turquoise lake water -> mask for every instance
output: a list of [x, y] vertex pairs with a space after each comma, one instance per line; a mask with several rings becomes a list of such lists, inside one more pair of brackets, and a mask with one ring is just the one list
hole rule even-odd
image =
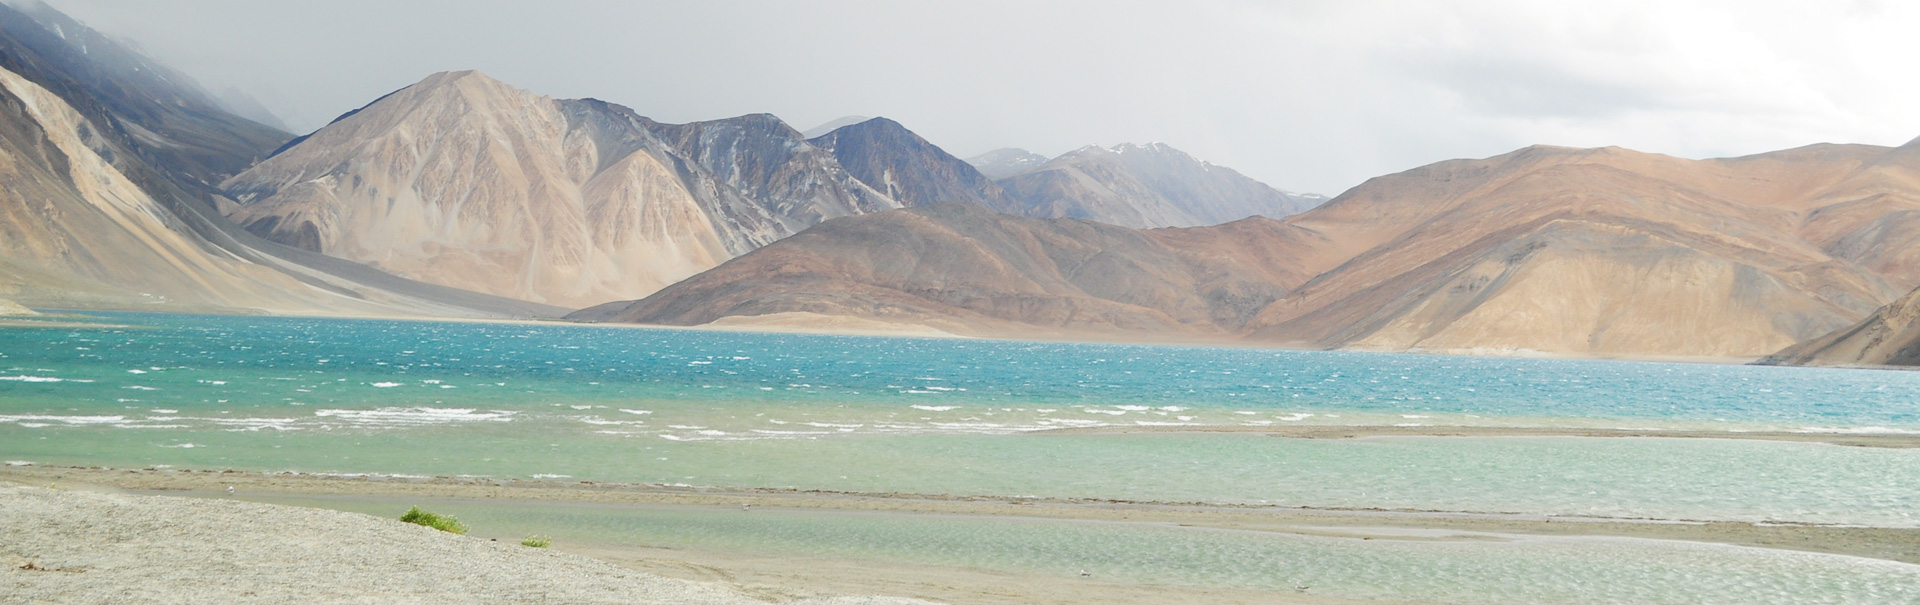
[[[1284, 439], [1252, 434], [1062, 434], [1045, 429], [1118, 426], [1476, 425], [1846, 433], [1920, 433], [1920, 373], [1715, 365], [742, 333], [577, 326], [91, 313], [110, 328], [0, 328], [0, 461], [10, 463], [533, 478], [964, 495], [1084, 497], [1133, 500], [1920, 527], [1920, 451], [1749, 440], [1561, 437]], [[1047, 569], [1045, 557], [1140, 581], [1272, 588], [1301, 577], [1350, 596], [1466, 602], [1711, 602], [1648, 595], [1771, 595], [1804, 602], [1839, 602], [1818, 595], [1905, 595], [1920, 566], [1710, 545], [1577, 539], [1454, 544], [1365, 542], [1054, 522], [879, 520], [824, 516], [715, 517], [712, 511], [502, 509], [463, 507], [464, 514], [566, 534], [628, 537], [638, 543], [870, 557], [1005, 569]], [[1579, 586], [1604, 581], [1614, 598], [1582, 600]], [[1327, 561], [1277, 571], [1264, 561]]]
[[126, 329], [0, 329], [0, 460], [33, 463], [539, 478], [910, 493], [1045, 496], [1694, 519], [1762, 520], [1920, 527], [1920, 450], [1839, 447], [1826, 444], [1694, 439], [1472, 438], [1279, 439], [1249, 434], [1049, 434], [1041, 429], [1106, 426], [1354, 424], [1457, 424], [1865, 432], [1920, 432], [1920, 373], [1711, 365], [741, 333], [596, 327], [114, 313], [91, 316]]

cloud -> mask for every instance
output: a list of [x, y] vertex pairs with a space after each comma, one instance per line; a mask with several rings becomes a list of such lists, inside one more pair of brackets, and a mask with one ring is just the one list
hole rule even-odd
[[772, 112], [803, 128], [849, 114], [890, 116], [960, 156], [1010, 145], [1054, 154], [1087, 144], [1163, 141], [1284, 188], [1334, 194], [1369, 177], [1444, 159], [1493, 155], [1533, 143], [1585, 146], [1614, 145], [1687, 157], [1737, 155], [1824, 141], [1898, 145], [1920, 133], [1920, 81], [1905, 76], [1920, 51], [1920, 15], [1911, 3], [1754, 1], [1537, 2], [1512, 0], [1263, 2], [1247, 0], [912, 3], [873, 1], [818, 3], [727, 1], [689, 3], [448, 1], [289, 3], [189, 0], [165, 3], [53, 0], [54, 5], [108, 33], [129, 37], [214, 90], [243, 89], [297, 129], [307, 129], [437, 70], [474, 68], [546, 96], [602, 98], [668, 122], [709, 119], [754, 112]]

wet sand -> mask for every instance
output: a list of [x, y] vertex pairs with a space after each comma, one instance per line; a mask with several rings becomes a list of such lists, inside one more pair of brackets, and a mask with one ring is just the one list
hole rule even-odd
[[[1553, 536], [1606, 536], [1719, 543], [1856, 556], [1920, 564], [1920, 529], [1576, 517], [1377, 509], [1328, 509], [1075, 499], [963, 497], [886, 493], [846, 493], [768, 489], [731, 490], [628, 484], [473, 478], [345, 477], [288, 473], [15, 466], [0, 468], [0, 482], [221, 498], [232, 485], [242, 498], [260, 500], [348, 497], [365, 499], [566, 502], [642, 507], [703, 507], [737, 510], [746, 504], [757, 510], [829, 511], [883, 515], [980, 516], [1165, 524], [1365, 539], [1478, 540], [1487, 533]], [[644, 547], [628, 544], [556, 544], [554, 548], [669, 577], [726, 583], [758, 597], [777, 600], [818, 594], [879, 594], [966, 603], [1346, 602], [1308, 594], [1138, 585], [1091, 578], [1066, 578], [886, 562]], [[1421, 530], [1427, 537], [1407, 538], [1405, 530]]]

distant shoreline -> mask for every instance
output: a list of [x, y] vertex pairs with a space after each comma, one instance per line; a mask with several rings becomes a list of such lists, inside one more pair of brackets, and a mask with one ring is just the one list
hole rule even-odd
[[[964, 333], [922, 324], [888, 322], [855, 317], [781, 312], [781, 317], [757, 316], [729, 316], [708, 324], [676, 325], [576, 321], [559, 318], [487, 318], [410, 315], [373, 315], [355, 314], [325, 315], [225, 312], [218, 310], [192, 311], [119, 308], [79, 309], [55, 309], [68, 315], [95, 312], [247, 317], [262, 317], [544, 326], [735, 333], [794, 334], [838, 336], [949, 339], [1072, 344], [1210, 348], [1507, 359], [1540, 359], [1720, 365], [1750, 365], [1766, 357], [1707, 357], [1654, 355], [1595, 355], [1486, 349], [1476, 350], [1456, 350], [1345, 348], [1328, 349], [1299, 342], [1251, 341], [1226, 335], [1187, 334], [1160, 338], [1119, 333], [1064, 330], [1029, 325], [1031, 332], [1010, 332]], [[1889, 366], [1836, 366], [1845, 369], [1909, 369]], [[44, 323], [6, 324], [0, 327], [53, 327]], [[109, 326], [76, 322], [72, 327], [132, 327], [117, 325]]]

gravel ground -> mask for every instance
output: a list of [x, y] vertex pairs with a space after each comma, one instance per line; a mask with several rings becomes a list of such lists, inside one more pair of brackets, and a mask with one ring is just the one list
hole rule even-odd
[[[0, 485], [0, 603], [205, 603], [210, 602], [521, 603], [599, 603], [764, 604], [726, 586], [669, 579], [578, 556], [457, 535], [364, 514], [233, 501], [110, 494]], [[792, 601], [809, 605], [908, 605], [926, 601], [878, 597], [838, 597]]]

